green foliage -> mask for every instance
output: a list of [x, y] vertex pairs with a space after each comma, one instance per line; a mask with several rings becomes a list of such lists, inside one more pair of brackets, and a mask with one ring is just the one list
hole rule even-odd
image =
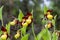
[[26, 33], [26, 28], [28, 27], [24, 27], [22, 29], [21, 27], [21, 32], [24, 36]]
[[48, 9], [46, 5], [44, 7], [44, 13], [45, 15]]
[[52, 35], [50, 31], [46, 29], [42, 29], [42, 30], [37, 36], [37, 40], [42, 40], [40, 39], [47, 40], [58, 40], [58, 37], [56, 33], [54, 32], [53, 31]]
[[21, 10], [19, 10], [18, 20], [21, 21], [22, 21], [22, 17], [24, 17], [24, 16]]
[[51, 40], [51, 32], [47, 29], [45, 29], [45, 32], [42, 37], [43, 39], [44, 40]]
[[9, 35], [10, 33], [10, 24], [8, 24], [10, 23], [6, 24], [6, 28]]
[[52, 23], [54, 26], [55, 24], [55, 20], [53, 18]]
[[43, 19], [42, 22], [42, 23], [44, 26], [47, 22], [47, 20]]
[[52, 19], [52, 24], [55, 25], [57, 15], [55, 15], [53, 21]]
[[44, 34], [46, 30], [44, 29], [37, 35], [37, 39], [40, 40], [41, 40], [41, 39], [43, 35], [43, 32]]
[[[44, 20], [45, 16], [42, 21], [43, 26], [45, 26], [45, 24], [46, 24], [50, 21], [52, 22], [54, 29], [53, 34], [52, 32], [47, 29], [49, 28], [43, 28], [41, 32], [37, 35], [37, 40], [58, 40], [58, 37], [55, 32], [55, 26], [56, 24], [55, 23], [57, 15], [56, 16], [55, 14], [54, 19], [50, 20], [48, 22], [48, 18], [47, 20]], [[45, 5], [44, 8], [44, 15], [47, 11], [48, 9]], [[52, 39], [52, 37], [53, 37], [53, 38]]]
[[23, 40], [28, 40], [29, 34], [27, 34], [25, 35], [20, 39]]
[[3, 5], [0, 9], [0, 20], [2, 20], [2, 11], [4, 6]]
[[56, 16], [55, 14], [54, 19], [56, 22], [57, 15]]
[[1, 37], [0, 40], [2, 40]]
[[[56, 35], [55, 30], [52, 34], [51, 31], [48, 30], [48, 28], [43, 28], [40, 33], [39, 32], [37, 36], [36, 37], [34, 30], [34, 25], [32, 21], [32, 31], [34, 36], [34, 40], [58, 40], [58, 36]], [[28, 40], [30, 34], [26, 34], [26, 31], [27, 27], [22, 27], [21, 29], [20, 27], [21, 33], [22, 37], [21, 35], [21, 40]], [[22, 20], [22, 17], [24, 17], [23, 12], [21, 10], [19, 12], [18, 19], [21, 23]], [[10, 24], [8, 24], [10, 23], [6, 24], [6, 28], [9, 35], [10, 33]], [[54, 26], [55, 29], [55, 23], [57, 15], [53, 17], [55, 18], [52, 20], [52, 23]], [[3, 5], [0, 9], [0, 20], [2, 20], [2, 13]], [[48, 21], [43, 19], [42, 22], [42, 23], [44, 26], [47, 22]], [[46, 13], [48, 9], [45, 5], [44, 8], [44, 13]], [[2, 33], [2, 32], [0, 29], [0, 37]], [[31, 12], [33, 17], [33, 10]], [[10, 38], [6, 39], [9, 40], [10, 40]], [[42, 15], [42, 17], [43, 17], [43, 16]], [[1, 40], [1, 37], [0, 39]]]
[[56, 33], [54, 31], [52, 35], [52, 40], [58, 40], [58, 37]]
[[37, 35], [37, 39], [39, 40], [43, 39], [44, 40], [51, 40], [51, 35], [50, 31], [47, 30], [49, 29], [42, 29], [42, 31]]

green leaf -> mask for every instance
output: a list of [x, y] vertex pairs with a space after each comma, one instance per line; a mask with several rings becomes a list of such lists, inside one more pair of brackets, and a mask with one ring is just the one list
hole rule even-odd
[[54, 26], [55, 24], [55, 20], [53, 18], [52, 23]]
[[3, 40], [1, 38], [0, 36], [0, 40]]
[[[0, 29], [0, 36], [2, 35], [2, 31]], [[1, 37], [0, 38], [0, 40], [2, 40]]]
[[55, 14], [54, 19], [56, 21], [57, 14], [56, 16]]
[[25, 34], [27, 35], [22, 36], [21, 40], [28, 40], [29, 34]]
[[37, 39], [40, 40], [41, 40], [42, 37], [44, 40], [51, 40], [51, 36], [50, 31], [47, 30], [49, 29], [42, 29], [42, 31], [37, 35]]
[[54, 31], [52, 35], [52, 40], [58, 40], [58, 37]]
[[2, 20], [2, 11], [4, 6], [3, 5], [0, 9], [0, 20]]
[[18, 20], [21, 21], [22, 21], [22, 17], [24, 17], [24, 16], [21, 10], [19, 11]]
[[43, 19], [42, 22], [42, 23], [44, 26], [47, 22], [47, 20]]
[[46, 31], [45, 29], [41, 29], [43, 30], [37, 35], [37, 39], [40, 40], [41, 40], [41, 39], [43, 35]]
[[26, 33], [26, 27], [22, 27], [24, 28], [21, 28], [21, 31], [24, 36]]
[[35, 38], [33, 39], [38, 40], [36, 36], [35, 37]]
[[0, 29], [0, 37], [2, 33], [2, 32]]
[[44, 13], [45, 15], [48, 9], [46, 5], [44, 7]]
[[10, 23], [6, 24], [6, 28], [9, 35], [10, 33], [10, 24], [8, 24]]
[[44, 40], [51, 40], [51, 35], [50, 31], [46, 28], [45, 30], [46, 30], [42, 37]]
[[6, 39], [9, 40], [10, 40], [10, 38]]

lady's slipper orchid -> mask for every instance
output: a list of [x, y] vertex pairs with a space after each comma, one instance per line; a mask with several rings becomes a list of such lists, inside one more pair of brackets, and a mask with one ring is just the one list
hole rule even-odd
[[6, 40], [9, 36], [7, 32], [7, 29], [6, 28], [2, 26], [1, 30], [3, 31], [3, 35], [1, 35], [1, 39], [4, 40]]
[[22, 23], [23, 28], [24, 27], [27, 27], [28, 25], [28, 23]]
[[20, 22], [23, 27], [26, 27], [31, 24], [32, 20], [32, 14], [28, 12], [26, 13], [28, 14], [23, 17], [21, 22]]
[[45, 25], [45, 27], [49, 28], [53, 27], [52, 23], [49, 23]]
[[6, 40], [7, 38], [7, 34], [3, 34], [1, 37], [2, 40]]
[[32, 21], [32, 20], [28, 18], [26, 21], [26, 23], [30, 24]]
[[20, 37], [20, 34], [18, 30], [16, 35], [15, 33], [15, 36], [14, 36], [16, 39]]
[[47, 10], [47, 13], [43, 15], [47, 18], [47, 15], [50, 15], [52, 11], [53, 10]]
[[19, 23], [20, 22], [16, 19], [14, 19], [11, 23], [10, 21], [10, 25], [14, 26], [15, 25]]
[[47, 17], [49, 20], [53, 19], [53, 16], [51, 15], [47, 15]]

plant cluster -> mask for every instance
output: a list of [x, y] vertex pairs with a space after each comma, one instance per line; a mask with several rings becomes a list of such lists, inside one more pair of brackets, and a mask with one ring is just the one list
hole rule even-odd
[[[53, 11], [49, 10], [46, 10], [46, 8], [44, 9], [44, 13], [42, 21], [42, 25], [44, 26], [42, 30], [41, 29], [40, 33], [37, 34], [39, 35], [35, 35], [34, 29], [33, 18], [33, 9], [32, 12], [27, 12], [27, 13], [24, 17], [24, 15], [20, 9], [19, 13], [18, 18], [14, 18], [14, 20], [5, 25], [7, 26], [4, 26], [3, 22], [2, 13], [3, 5], [0, 9], [0, 19], [2, 23], [1, 29], [0, 32], [0, 40], [10, 40], [10, 28], [11, 26], [15, 26], [16, 24], [20, 27], [21, 27], [21, 28], [17, 30], [16, 35], [15, 33], [14, 38], [17, 40], [19, 37], [20, 39], [21, 40], [28, 40], [30, 35], [30, 34], [26, 32], [28, 25], [29, 27], [31, 23], [32, 29], [32, 31], [34, 36], [34, 40], [58, 40], [59, 32], [56, 31], [56, 23], [55, 25], [56, 21], [55, 23], [57, 15], [54, 16], [50, 13]], [[54, 28], [53, 32], [48, 29], [52, 28], [53, 27]], [[20, 25], [18, 25], [18, 24], [19, 24]]]

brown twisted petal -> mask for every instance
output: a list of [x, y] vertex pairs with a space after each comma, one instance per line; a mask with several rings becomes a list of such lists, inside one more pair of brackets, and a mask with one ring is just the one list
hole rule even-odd
[[43, 15], [45, 16], [43, 17], [46, 17], [46, 19], [48, 14], [47, 13]]
[[28, 17], [29, 16], [23, 16], [25, 17], [21, 18], [26, 20]]
[[7, 32], [7, 29], [3, 26], [2, 25], [1, 29], [3, 32]]
[[19, 20], [16, 20], [16, 24], [20, 23], [19, 22]]
[[52, 10], [47, 10], [47, 12], [52, 12]]
[[22, 26], [22, 22], [20, 22], [21, 27]]
[[29, 12], [28, 11], [26, 16], [31, 16], [33, 15]]

